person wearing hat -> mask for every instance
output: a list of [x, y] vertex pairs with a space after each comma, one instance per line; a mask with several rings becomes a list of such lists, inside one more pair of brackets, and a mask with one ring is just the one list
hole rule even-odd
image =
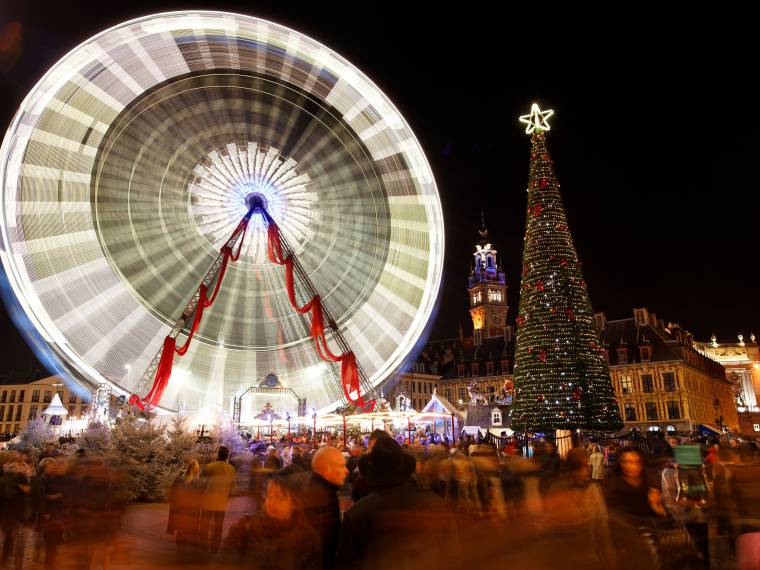
[[[335, 567], [342, 570], [354, 569], [371, 570], [395, 567], [408, 567], [444, 569], [457, 567], [460, 562], [456, 526], [453, 516], [446, 508], [444, 501], [432, 492], [418, 489], [412, 479], [416, 466], [414, 458], [403, 451], [397, 442], [390, 438], [383, 437], [376, 440], [371, 452], [360, 459], [359, 468], [361, 474], [375, 489], [345, 513], [338, 543]], [[414, 530], [420, 528], [428, 529], [423, 540]], [[443, 544], [447, 545], [445, 549], [438, 547]]]

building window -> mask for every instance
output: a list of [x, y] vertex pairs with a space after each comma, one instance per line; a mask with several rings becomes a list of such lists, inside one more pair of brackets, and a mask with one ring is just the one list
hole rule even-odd
[[11, 405], [12, 406], [8, 406], [6, 414], [5, 421], [10, 421], [12, 420], [13, 412], [13, 408], [15, 408]]
[[18, 402], [20, 403], [24, 402], [25, 396], [25, 390], [20, 390], [19, 393]]
[[7, 391], [3, 390], [5, 391], [2, 391], [2, 395], [0, 398], [0, 402], [5, 403], [6, 403], [7, 399]]
[[651, 347], [640, 347], [640, 351], [641, 361], [644, 362], [649, 362], [651, 359]]
[[667, 401], [667, 411], [669, 419], [680, 419], [680, 409], [679, 402], [675, 401]]
[[16, 410], [15, 421], [21, 421], [22, 409], [24, 408], [20, 405], [16, 407]]
[[507, 359], [502, 359], [500, 364], [501, 366], [501, 373], [503, 374], [507, 374], [509, 370], [509, 366], [508, 361]]
[[83, 417], [87, 415], [88, 413], [88, 409], [86, 406], [82, 406], [80, 410], [80, 416]]
[[494, 372], [494, 365], [493, 361], [487, 361], [486, 366], [487, 376], [493, 376]]
[[627, 364], [628, 362], [628, 349], [626, 348], [618, 348], [617, 350], [618, 360], [618, 364]]
[[654, 392], [654, 383], [653, 378], [651, 374], [645, 374], [641, 376], [642, 384], [642, 388], [644, 392], [649, 393]]
[[1, 422], [4, 416], [4, 406], [0, 405], [0, 420]]
[[633, 382], [631, 376], [622, 376], [621, 380], [622, 394], [628, 394], [633, 393]]
[[38, 406], [34, 405], [30, 407], [30, 409], [28, 418], [31, 422], [31, 420], [35, 420], [37, 417], [38, 410]]
[[474, 362], [471, 364], [472, 370], [472, 376], [478, 376], [480, 375], [479, 370], [479, 364], [478, 362]]
[[636, 421], [637, 417], [636, 416], [636, 409], [634, 404], [628, 403], [624, 407], [626, 421]]
[[444, 390], [444, 396], [447, 400], [451, 401], [451, 389], [448, 388]]
[[676, 391], [676, 385], [675, 376], [674, 372], [666, 372], [662, 374], [664, 387], [665, 391]]
[[14, 390], [13, 389], [10, 393], [10, 402], [13, 403], [16, 401], [16, 391]]
[[15, 424], [14, 429], [14, 433], [18, 434], [20, 430], [20, 426], [19, 424]]
[[501, 426], [502, 422], [502, 416], [500, 411], [495, 409], [492, 413], [491, 422], [492, 426]]
[[68, 409], [68, 415], [70, 418], [74, 416], [75, 414], [75, 406], [69, 406]]
[[462, 364], [458, 364], [457, 367], [458, 377], [464, 377], [464, 365]]
[[488, 293], [488, 298], [489, 302], [490, 302], [494, 301], [499, 302], [502, 300], [502, 296], [501, 291], [495, 290], [490, 290], [489, 288]]
[[658, 420], [657, 406], [655, 402], [648, 402], [645, 404], [647, 420]]
[[460, 402], [464, 402], [465, 400], [465, 393], [466, 391], [464, 387], [459, 387], [458, 390], [458, 398]]
[[33, 390], [31, 398], [32, 403], [33, 402], [39, 402], [40, 392], [39, 390]]
[[48, 390], [47, 389], [44, 393], [44, 403], [50, 403], [52, 398], [52, 392]]

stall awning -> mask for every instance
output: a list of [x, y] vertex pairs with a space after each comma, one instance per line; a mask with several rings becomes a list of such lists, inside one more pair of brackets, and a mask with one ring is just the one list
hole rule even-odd
[[696, 429], [706, 435], [715, 435], [719, 436], [723, 433], [721, 429], [709, 424], [699, 424]]

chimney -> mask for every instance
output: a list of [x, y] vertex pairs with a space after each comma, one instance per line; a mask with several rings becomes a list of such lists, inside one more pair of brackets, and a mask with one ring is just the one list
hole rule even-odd
[[606, 317], [606, 313], [602, 312], [594, 313], [594, 317], [596, 325], [598, 332], [604, 331], [606, 327], [607, 318]]
[[649, 322], [649, 314], [647, 308], [635, 308], [633, 309], [635, 324], [638, 326], [647, 325]]
[[654, 313], [650, 313], [649, 316], [649, 323], [652, 327], [656, 327], [657, 325], [657, 321], [656, 314]]

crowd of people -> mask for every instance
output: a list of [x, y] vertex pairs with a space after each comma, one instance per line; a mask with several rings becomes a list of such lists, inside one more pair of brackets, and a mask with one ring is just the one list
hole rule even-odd
[[[753, 442], [714, 440], [691, 446], [699, 455], [699, 464], [679, 465], [672, 443], [659, 436], [642, 447], [590, 441], [571, 449], [562, 458], [551, 441], [533, 441], [528, 451], [510, 443], [496, 447], [467, 437], [454, 443], [441, 439], [398, 440], [384, 431], [379, 430], [348, 445], [290, 440], [254, 444], [243, 452], [253, 459], [244, 490], [226, 447], [219, 447], [216, 460], [201, 466], [196, 459], [186, 462], [171, 487], [166, 531], [174, 537], [177, 563], [261, 569], [307, 569], [454, 568], [505, 565], [522, 568], [710, 568], [709, 531], [724, 536], [739, 570], [758, 569], [760, 525], [760, 452]], [[82, 453], [60, 458], [51, 450], [38, 459], [15, 451], [0, 455], [0, 503], [3, 563], [21, 570], [26, 549], [47, 568], [56, 568], [60, 544], [75, 545], [76, 568], [88, 569], [101, 562], [106, 569], [126, 504], [123, 479], [100, 459]], [[230, 516], [230, 497], [244, 493], [248, 513]]]
[[38, 458], [29, 452], [9, 451], [0, 453], [0, 517], [3, 542], [2, 551], [2, 566], [21, 570], [30, 554], [32, 559], [40, 562], [45, 569], [59, 568], [59, 549], [64, 541], [77, 553], [70, 566], [77, 569], [89, 570], [94, 563], [108, 567], [113, 541], [119, 527], [119, 522], [127, 504], [126, 484], [122, 474], [108, 466], [101, 458], [88, 456], [80, 450], [72, 456], [60, 456], [52, 446]]

